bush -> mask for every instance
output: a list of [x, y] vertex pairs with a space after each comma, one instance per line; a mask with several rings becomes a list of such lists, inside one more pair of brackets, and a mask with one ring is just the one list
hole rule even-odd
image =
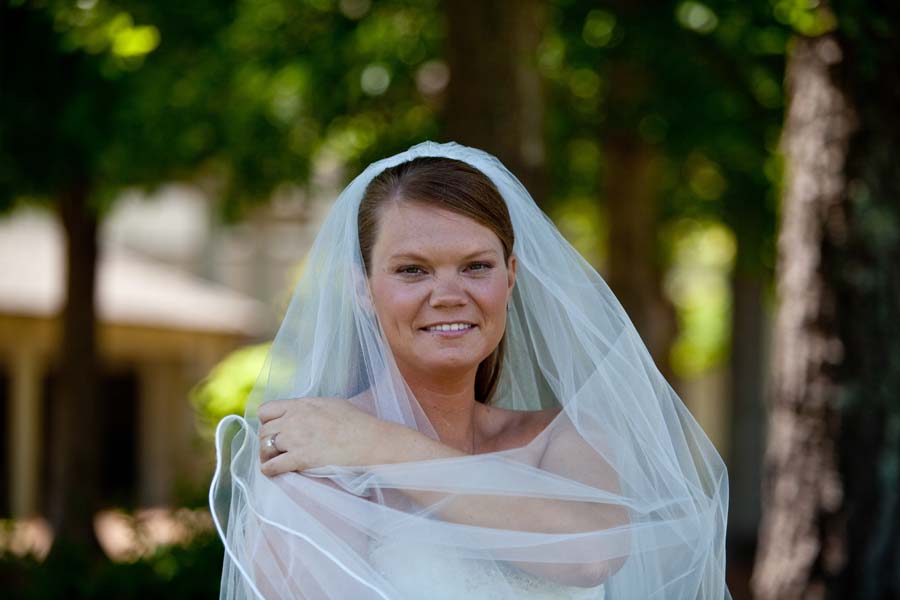
[[32, 557], [23, 558], [8, 554], [0, 555], [0, 585], [4, 598], [20, 598], [30, 600], [44, 600], [64, 598], [72, 600], [105, 599], [139, 600], [144, 599], [189, 600], [218, 597], [223, 556], [223, 547], [216, 532], [212, 530], [197, 534], [189, 544], [159, 547], [152, 555], [133, 562], [119, 563], [108, 561], [93, 565], [84, 558], [84, 553], [62, 551], [43, 563]]

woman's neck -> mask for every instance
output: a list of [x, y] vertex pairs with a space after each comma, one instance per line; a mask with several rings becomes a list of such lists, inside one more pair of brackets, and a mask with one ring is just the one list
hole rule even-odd
[[475, 370], [463, 375], [440, 378], [404, 372], [401, 367], [401, 372], [421, 407], [443, 443], [465, 452], [471, 452], [477, 444], [478, 434], [476, 420], [479, 405], [474, 396]]

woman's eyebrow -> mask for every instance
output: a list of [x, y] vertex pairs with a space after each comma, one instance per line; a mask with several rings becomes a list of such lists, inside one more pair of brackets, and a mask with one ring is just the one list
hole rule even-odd
[[[389, 260], [398, 260], [400, 259], [427, 262], [428, 258], [415, 252], [410, 252], [402, 251], [402, 252], [394, 254], [389, 257]], [[498, 255], [497, 249], [489, 248], [474, 251], [462, 257], [462, 260], [470, 260], [474, 258], [488, 254]]]

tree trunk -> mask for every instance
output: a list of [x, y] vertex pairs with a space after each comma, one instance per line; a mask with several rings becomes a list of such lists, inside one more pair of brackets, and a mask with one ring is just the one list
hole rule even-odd
[[70, 552], [85, 553], [89, 556], [98, 556], [100, 551], [93, 525], [93, 519], [98, 503], [99, 467], [98, 422], [100, 418], [98, 395], [98, 366], [95, 325], [95, 287], [97, 256], [97, 216], [88, 203], [88, 185], [73, 186], [59, 198], [59, 213], [66, 235], [67, 270], [66, 279], [66, 299], [62, 317], [62, 336], [60, 348], [60, 379], [51, 407], [50, 472], [49, 519], [55, 535], [52, 553], [71, 556]]
[[[783, 140], [786, 168], [777, 272], [779, 307], [775, 322], [771, 388], [772, 404], [763, 493], [765, 510], [752, 586], [758, 599], [831, 598], [878, 599], [900, 596], [900, 405], [897, 401], [900, 379], [900, 185], [896, 156], [900, 156], [900, 125], [895, 115], [900, 93], [900, 53], [895, 42], [874, 53], [859, 52], [862, 36], [853, 42], [832, 33], [812, 38], [795, 38], [789, 52], [787, 73], [788, 111]], [[858, 24], [876, 26], [875, 19], [859, 15]]]
[[676, 378], [670, 367], [669, 352], [677, 332], [676, 314], [671, 301], [664, 295], [662, 287], [662, 267], [659, 262], [658, 231], [659, 158], [654, 149], [640, 139], [636, 131], [619, 129], [606, 133], [604, 147], [607, 166], [604, 184], [610, 227], [608, 270], [608, 283], [627, 312], [663, 375], [675, 388]]
[[[760, 516], [760, 485], [764, 436], [764, 385], [763, 350], [765, 346], [764, 336], [767, 326], [763, 300], [765, 285], [762, 273], [736, 270], [731, 279], [732, 303], [729, 396], [731, 400], [730, 441], [728, 454], [730, 501], [728, 530], [730, 541], [738, 543], [731, 548], [752, 562], [752, 546]], [[739, 238], [738, 253], [742, 249]]]
[[444, 5], [448, 28], [447, 54], [451, 76], [448, 86], [445, 113], [447, 139], [479, 148], [496, 155], [521, 181], [539, 204], [546, 202], [548, 190], [545, 168], [544, 115], [544, 102], [541, 78], [537, 68], [537, 49], [543, 32], [545, 16], [543, 3], [536, 0], [499, 0], [488, 2], [473, 0], [446, 0]]

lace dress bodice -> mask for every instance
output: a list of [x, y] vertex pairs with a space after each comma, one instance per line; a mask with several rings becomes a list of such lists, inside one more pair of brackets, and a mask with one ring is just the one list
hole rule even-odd
[[369, 548], [369, 558], [371, 563], [402, 595], [403, 600], [425, 599], [434, 600], [456, 600], [463, 598], [474, 600], [605, 600], [605, 585], [588, 588], [563, 585], [531, 574], [499, 561], [481, 560], [466, 558], [455, 558], [433, 547], [422, 544], [383, 544], [372, 542]]

